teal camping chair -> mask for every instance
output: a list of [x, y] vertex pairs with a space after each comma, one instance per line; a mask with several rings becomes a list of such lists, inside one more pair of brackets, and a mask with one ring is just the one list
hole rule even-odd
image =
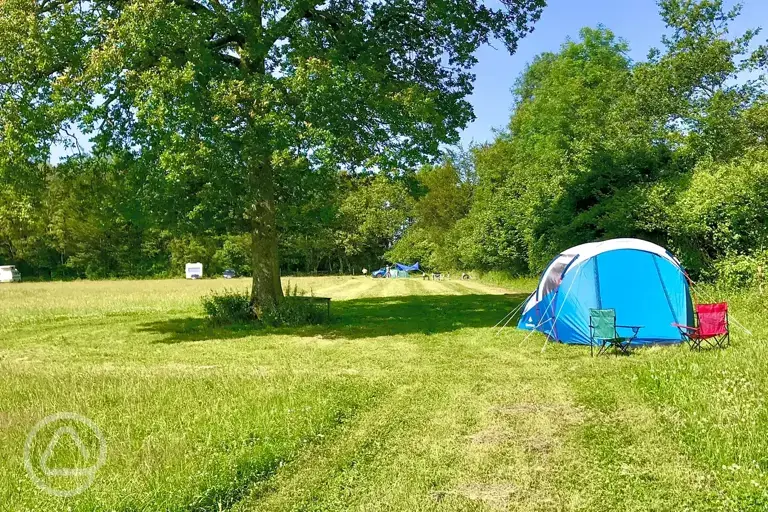
[[[641, 326], [622, 326], [616, 324], [616, 314], [614, 309], [590, 309], [590, 352], [592, 356], [595, 345], [599, 348], [597, 356], [603, 353], [610, 347], [614, 347], [619, 351], [623, 353], [628, 354], [632, 342], [638, 335]], [[633, 335], [629, 337], [621, 336], [618, 331], [619, 328], [632, 329]]]

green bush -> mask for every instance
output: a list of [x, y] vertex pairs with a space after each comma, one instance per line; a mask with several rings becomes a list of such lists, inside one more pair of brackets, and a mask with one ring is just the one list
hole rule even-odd
[[202, 305], [209, 320], [216, 324], [233, 324], [251, 322], [255, 321], [256, 317], [250, 303], [250, 297], [248, 291], [225, 290], [219, 293], [212, 293], [202, 298]]
[[285, 296], [283, 300], [275, 308], [262, 311], [260, 319], [264, 324], [276, 327], [285, 326], [291, 326], [312, 325], [321, 324], [327, 319], [325, 303], [318, 300], [311, 296], [307, 296], [295, 286], [292, 290], [289, 282], [286, 287]]
[[225, 290], [219, 293], [212, 293], [202, 298], [202, 304], [207, 317], [211, 322], [217, 325], [256, 323], [273, 327], [311, 325], [323, 323], [327, 319], [325, 302], [316, 299], [312, 296], [305, 296], [303, 291], [299, 291], [297, 287], [291, 288], [289, 283], [286, 290], [286, 296], [273, 308], [254, 310], [250, 303], [250, 296], [248, 291]]
[[750, 284], [744, 281], [748, 274], [755, 274], [747, 267], [756, 265], [755, 258], [768, 247], [768, 151], [749, 153], [728, 163], [704, 163], [696, 167], [684, 189], [680, 191], [669, 211], [669, 223], [670, 247], [694, 275], [700, 270], [705, 274], [737, 280], [732, 284], [743, 285]]
[[768, 251], [753, 255], [739, 255], [722, 259], [714, 263], [714, 277], [718, 283], [727, 287], [737, 289], [764, 284], [765, 278], [765, 272], [768, 267]]

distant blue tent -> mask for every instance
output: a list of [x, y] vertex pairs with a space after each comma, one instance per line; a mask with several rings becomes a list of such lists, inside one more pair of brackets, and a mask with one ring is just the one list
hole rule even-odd
[[414, 265], [410, 266], [398, 263], [395, 264], [395, 269], [407, 272], [414, 271], [420, 271], [419, 261], [418, 263], [417, 261]]
[[[633, 239], [617, 239], [604, 242], [586, 244], [569, 249], [555, 258], [543, 273], [537, 288], [525, 305], [517, 328], [542, 332], [552, 339], [569, 344], [590, 344], [589, 309], [615, 309], [618, 325], [642, 326], [633, 344], [678, 343], [682, 341], [680, 332], [672, 323], [692, 325], [693, 311], [688, 281], [680, 262], [666, 250], [649, 242]], [[619, 328], [619, 334], [626, 334]]]

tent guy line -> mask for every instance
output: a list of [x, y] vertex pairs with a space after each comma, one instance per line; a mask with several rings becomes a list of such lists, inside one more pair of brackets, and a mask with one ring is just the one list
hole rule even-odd
[[[558, 319], [563, 310], [563, 309], [572, 290], [573, 286], [582, 270], [585, 267], [582, 265], [577, 269], [577, 273], [574, 277], [567, 291], [560, 308], [556, 315], [549, 332], [545, 338], [545, 340], [541, 350], [542, 354], [545, 350], [547, 345], [552, 337], [553, 332]], [[527, 335], [530, 336], [531, 332]]]
[[533, 293], [532, 293], [516, 307], [492, 327], [494, 328], [498, 327], [502, 322], [505, 322], [503, 326], [497, 331], [496, 336], [498, 336], [501, 332], [509, 323], [513, 319], [515, 314], [522, 309], [522, 308], [530, 298]]
[[[694, 294], [703, 297], [707, 301], [712, 303], [717, 302], [709, 295], [701, 292], [701, 290], [695, 282], [685, 273], [687, 280], [688, 278], [689, 285]], [[741, 329], [749, 336], [752, 337], [753, 335], [752, 331], [744, 326], [734, 317], [732, 313], [729, 313], [729, 320], [735, 324]]]

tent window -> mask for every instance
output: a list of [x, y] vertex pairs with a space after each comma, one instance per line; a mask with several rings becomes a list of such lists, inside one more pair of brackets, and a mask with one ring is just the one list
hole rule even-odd
[[563, 272], [575, 257], [575, 255], [562, 254], [552, 263], [543, 276], [538, 291], [538, 298], [541, 299], [559, 286]]

